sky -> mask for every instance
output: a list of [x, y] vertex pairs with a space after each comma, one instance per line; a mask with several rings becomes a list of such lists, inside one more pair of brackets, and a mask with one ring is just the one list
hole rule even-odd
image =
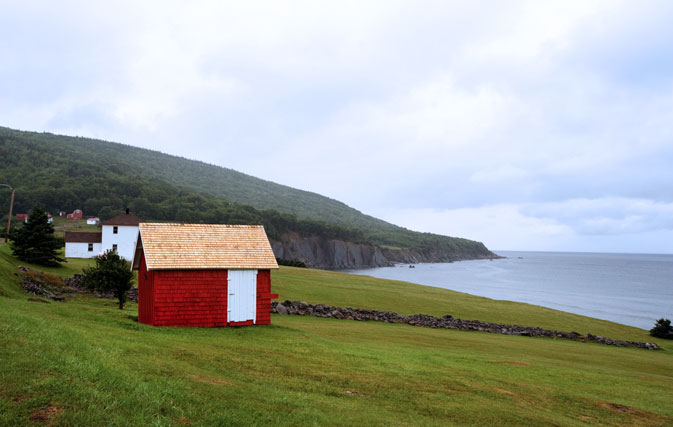
[[98, 138], [200, 160], [340, 200], [363, 212], [408, 228], [479, 240], [495, 250], [673, 253], [673, 29], [673, 4], [669, 1], [376, 1], [302, 2], [150, 1], [136, 2], [0, 1], [0, 126]]

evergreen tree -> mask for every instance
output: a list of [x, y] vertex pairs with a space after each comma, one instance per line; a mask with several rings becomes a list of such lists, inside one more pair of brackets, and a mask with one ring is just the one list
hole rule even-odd
[[662, 318], [657, 320], [654, 327], [650, 331], [650, 335], [655, 337], [667, 339], [673, 339], [673, 327], [671, 324], [671, 320]]
[[132, 288], [133, 273], [131, 269], [130, 263], [116, 253], [118, 252], [111, 250], [95, 258], [96, 266], [84, 269], [83, 279], [83, 283], [87, 288], [96, 290], [100, 292], [113, 292], [119, 301], [119, 308], [122, 309], [126, 300], [126, 292]]
[[46, 211], [37, 205], [29, 214], [28, 222], [22, 227], [16, 229], [10, 234], [11, 246], [14, 255], [21, 260], [31, 263], [48, 266], [58, 266], [59, 262], [66, 261], [57, 255], [57, 251], [62, 247], [62, 241], [54, 236], [54, 229], [52, 224], [48, 222], [48, 217]]

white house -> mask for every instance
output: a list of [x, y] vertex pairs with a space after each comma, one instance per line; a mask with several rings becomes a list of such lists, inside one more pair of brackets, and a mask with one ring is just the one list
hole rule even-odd
[[97, 217], [93, 217], [91, 218], [87, 218], [87, 225], [97, 225], [100, 223], [100, 219]]
[[66, 258], [90, 258], [96, 256], [102, 252], [101, 233], [99, 232], [65, 232], [65, 254]]
[[65, 232], [66, 258], [87, 258], [94, 257], [105, 251], [114, 250], [122, 257], [129, 261], [133, 260], [137, 238], [138, 236], [140, 219], [136, 216], [131, 214], [127, 211], [125, 214], [121, 214], [102, 223], [102, 232]]
[[102, 223], [102, 251], [114, 250], [122, 257], [132, 262], [135, 252], [135, 248], [139, 230], [139, 223], [142, 221], [136, 216], [129, 213], [127, 208], [127, 213], [119, 215]]

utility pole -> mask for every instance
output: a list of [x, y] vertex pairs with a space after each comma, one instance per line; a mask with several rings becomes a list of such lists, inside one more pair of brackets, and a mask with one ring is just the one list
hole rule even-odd
[[4, 186], [9, 188], [11, 191], [10, 203], [9, 208], [9, 214], [6, 231], [5, 239], [5, 243], [9, 242], [8, 241], [8, 237], [10, 229], [13, 205], [15, 189], [9, 185], [7, 184], [0, 184], [0, 186]]

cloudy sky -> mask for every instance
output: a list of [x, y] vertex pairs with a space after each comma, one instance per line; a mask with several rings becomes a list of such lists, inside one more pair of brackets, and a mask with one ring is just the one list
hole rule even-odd
[[476, 239], [495, 249], [673, 253], [673, 3], [666, 1], [452, 1], [226, 2], [222, 1], [154, 2], [21, 2], [0, 0], [0, 125], [20, 129], [88, 136], [154, 149], [231, 168], [266, 179], [339, 199], [362, 211], [408, 228]]

